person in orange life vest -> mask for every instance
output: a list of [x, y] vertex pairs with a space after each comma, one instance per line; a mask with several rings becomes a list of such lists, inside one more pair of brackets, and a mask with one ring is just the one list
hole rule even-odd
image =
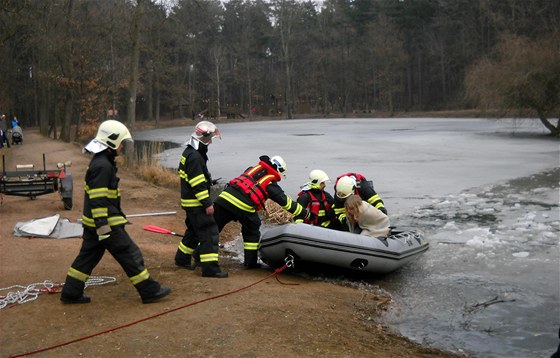
[[307, 209], [310, 214], [308, 220], [302, 215], [295, 218], [295, 223], [304, 223], [312, 225], [321, 226], [326, 228], [330, 227], [331, 223], [335, 218], [332, 209], [334, 202], [334, 200], [330, 193], [325, 191], [326, 182], [330, 180], [327, 174], [321, 170], [315, 169], [310, 172], [309, 177], [309, 181], [302, 187], [302, 191], [298, 195], [297, 202]]
[[258, 255], [261, 220], [257, 212], [264, 209], [266, 200], [270, 199], [276, 202], [284, 209], [296, 216], [307, 211], [302, 206], [285, 194], [278, 184], [282, 177], [286, 175], [286, 162], [279, 156], [270, 157], [263, 155], [257, 165], [248, 168], [239, 176], [229, 181], [225, 188], [215, 201], [215, 208], [214, 217], [220, 231], [229, 221], [238, 221], [242, 227], [241, 231], [244, 243], [244, 265], [248, 268], [259, 268]]
[[337, 219], [336, 228], [345, 231], [347, 230], [346, 213], [344, 203], [349, 196], [353, 194], [359, 195], [362, 199], [387, 215], [387, 211], [382, 200], [375, 190], [371, 181], [368, 181], [363, 175], [356, 173], [346, 173], [337, 177], [335, 184], [335, 194], [334, 198], [335, 202], [333, 207], [334, 213]]
[[196, 126], [181, 157], [178, 170], [180, 178], [181, 194], [181, 206], [186, 212], [186, 218], [185, 223], [187, 228], [176, 252], [175, 259], [175, 265], [189, 269], [196, 268], [191, 263], [192, 254], [197, 250], [195, 257], [199, 259], [203, 277], [228, 278], [227, 272], [222, 272], [218, 263], [219, 231], [214, 218], [214, 207], [209, 192], [212, 182], [207, 166], [208, 156], [207, 157], [208, 147], [216, 136], [220, 137], [220, 133], [214, 124], [208, 121], [201, 121]]
[[367, 202], [362, 200], [358, 195], [353, 194], [349, 196], [345, 202], [345, 206], [347, 218], [347, 224], [350, 232], [373, 237], [388, 237], [390, 230], [390, 221], [387, 215]]

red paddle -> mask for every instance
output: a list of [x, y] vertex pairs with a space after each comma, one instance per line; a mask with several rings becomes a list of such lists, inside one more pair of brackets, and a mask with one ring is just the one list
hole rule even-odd
[[[152, 225], [147, 225], [142, 228], [145, 230], [150, 231], [158, 233], [175, 235], [176, 236], [183, 237], [183, 235], [179, 234], [167, 229]], [[218, 247], [222, 248], [225, 246], [224, 245], [220, 243]]]
[[142, 228], [145, 230], [163, 234], [169, 234], [181, 237], [183, 237], [183, 235], [181, 234], [179, 234], [167, 229], [152, 225], [147, 225]]

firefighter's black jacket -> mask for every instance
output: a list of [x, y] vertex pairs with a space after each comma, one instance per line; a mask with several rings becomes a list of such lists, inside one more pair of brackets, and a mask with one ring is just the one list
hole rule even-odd
[[121, 209], [120, 202], [120, 194], [118, 186], [119, 182], [115, 160], [116, 153], [111, 149], [107, 149], [99, 153], [95, 154], [90, 163], [85, 176], [85, 184], [84, 207], [82, 218], [82, 224], [84, 228], [97, 229], [108, 225], [112, 227], [125, 225], [128, 222]]
[[208, 159], [205, 152], [208, 148], [204, 145], [199, 143], [199, 150], [189, 145], [184, 149], [179, 165], [178, 172], [180, 177], [181, 195], [181, 205], [184, 209], [207, 208], [213, 204], [210, 198], [211, 176], [207, 168], [206, 163]]

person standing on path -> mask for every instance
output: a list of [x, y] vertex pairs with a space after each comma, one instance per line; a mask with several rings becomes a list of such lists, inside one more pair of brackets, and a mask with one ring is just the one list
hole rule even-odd
[[181, 157], [178, 170], [180, 178], [181, 194], [181, 206], [186, 212], [185, 224], [187, 228], [176, 252], [175, 259], [175, 265], [193, 270], [197, 265], [191, 263], [193, 253], [197, 250], [197, 258], [200, 262], [203, 277], [226, 278], [229, 273], [221, 271], [218, 261], [219, 239], [219, 231], [214, 218], [214, 206], [210, 197], [210, 188], [212, 184], [212, 179], [207, 167], [208, 155], [208, 146], [212, 143], [212, 139], [217, 136], [221, 138], [220, 133], [216, 126], [208, 121], [201, 121], [196, 126]]
[[115, 120], [107, 120], [100, 124], [96, 137], [86, 145], [83, 152], [89, 152], [94, 154], [85, 176], [85, 185], [84, 206], [82, 218], [83, 238], [81, 249], [68, 271], [60, 299], [63, 304], [76, 304], [89, 303], [91, 298], [83, 294], [85, 285], [93, 270], [102, 258], [106, 250], [117, 260], [138, 292], [144, 304], [155, 302], [168, 295], [171, 291], [170, 287], [163, 286], [153, 279], [144, 265], [143, 256], [139, 248], [126, 232], [124, 227], [128, 222], [120, 207], [120, 200], [119, 181], [115, 159], [123, 148], [123, 142], [132, 141], [132, 137], [125, 125]]
[[0, 114], [0, 148], [2, 148], [5, 144], [9, 149], [10, 145], [8, 137], [8, 125], [5, 114]]

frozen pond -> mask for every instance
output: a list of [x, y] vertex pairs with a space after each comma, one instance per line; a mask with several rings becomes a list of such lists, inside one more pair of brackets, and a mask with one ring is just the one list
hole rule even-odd
[[[386, 319], [408, 337], [431, 346], [487, 357], [548, 357], [558, 346], [560, 273], [559, 238], [559, 141], [544, 136], [544, 127], [535, 121], [493, 120], [476, 119], [393, 118], [389, 119], [337, 119], [283, 120], [219, 124], [223, 139], [214, 141], [209, 150], [209, 168], [214, 178], [230, 179], [257, 162], [260, 155], [281, 155], [288, 164], [288, 177], [279, 184], [294, 198], [312, 169], [323, 169], [333, 180], [339, 174], [350, 171], [362, 173], [373, 182], [388, 209], [393, 225], [414, 226], [424, 230], [431, 243], [430, 250], [417, 261], [386, 277], [365, 283], [365, 289], [382, 289], [390, 293], [395, 302]], [[193, 130], [193, 126], [152, 130], [135, 134], [135, 139], [183, 143]], [[176, 168], [183, 148], [165, 150], [159, 159], [163, 165]]]

